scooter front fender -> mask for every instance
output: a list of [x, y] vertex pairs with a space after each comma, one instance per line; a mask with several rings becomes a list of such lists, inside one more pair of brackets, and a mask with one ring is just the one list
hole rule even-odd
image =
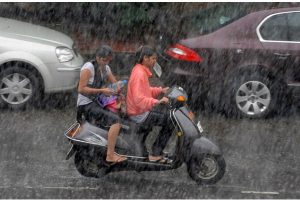
[[200, 154], [206, 154], [217, 155], [221, 155], [222, 153], [219, 147], [212, 142], [208, 139], [202, 136], [202, 137], [196, 139], [193, 143], [191, 149], [189, 158], [196, 156]]

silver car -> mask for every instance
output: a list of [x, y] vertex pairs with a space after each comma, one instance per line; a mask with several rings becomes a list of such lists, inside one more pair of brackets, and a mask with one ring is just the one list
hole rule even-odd
[[37, 102], [43, 94], [48, 93], [58, 92], [71, 90], [75, 88], [78, 82], [79, 78], [80, 69], [83, 63], [83, 58], [75, 50], [73, 40], [65, 34], [40, 26], [5, 18], [0, 18], [0, 107], [8, 106], [13, 109], [19, 109], [23, 108], [30, 103]]

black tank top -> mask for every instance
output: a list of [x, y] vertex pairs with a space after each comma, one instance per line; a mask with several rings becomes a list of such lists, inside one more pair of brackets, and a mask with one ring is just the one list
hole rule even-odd
[[[98, 63], [94, 60], [91, 60], [93, 61], [89, 61], [93, 64], [94, 68], [94, 80], [92, 84], [91, 84], [86, 85], [91, 88], [99, 88], [103, 87], [105, 83], [104, 76], [99, 68], [99, 67]], [[92, 94], [88, 95], [83, 95], [89, 98], [94, 101], [97, 96], [97, 94]]]

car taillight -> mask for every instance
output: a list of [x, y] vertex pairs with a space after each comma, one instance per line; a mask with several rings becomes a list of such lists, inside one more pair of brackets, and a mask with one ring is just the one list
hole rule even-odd
[[182, 45], [178, 44], [175, 45], [170, 47], [165, 51], [166, 53], [167, 54], [172, 57], [181, 60], [195, 62], [202, 62], [203, 58], [202, 58], [194, 51]]

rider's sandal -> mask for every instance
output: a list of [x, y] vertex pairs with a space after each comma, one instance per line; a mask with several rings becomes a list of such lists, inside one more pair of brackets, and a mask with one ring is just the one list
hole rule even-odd
[[115, 161], [107, 161], [106, 159], [106, 163], [111, 166], [117, 164], [127, 161], [127, 158], [121, 157], [119, 158]]
[[150, 162], [164, 164], [170, 164], [174, 161], [165, 157], [163, 157], [157, 160], [149, 160]]

